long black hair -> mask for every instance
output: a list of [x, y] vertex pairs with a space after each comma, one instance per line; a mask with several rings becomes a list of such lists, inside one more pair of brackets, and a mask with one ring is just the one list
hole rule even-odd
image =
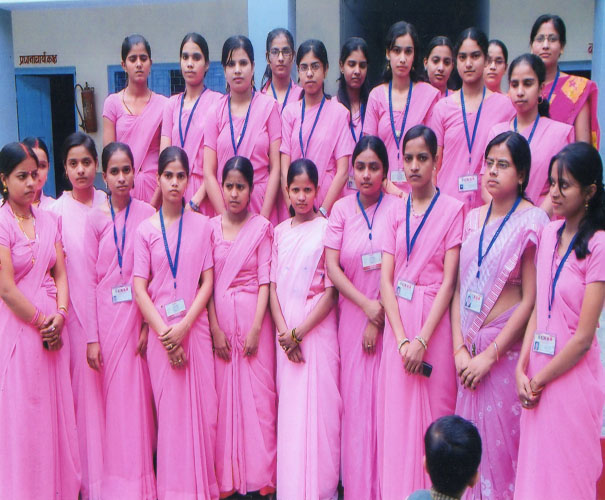
[[[546, 74], [546, 69], [544, 63], [540, 57], [536, 55], [528, 53], [525, 53], [515, 58], [510, 65], [508, 71], [508, 79], [510, 84], [512, 73], [519, 64], [525, 63], [529, 65], [536, 75], [539, 87], [545, 82]], [[549, 101], [539, 96], [538, 101], [538, 111], [540, 116], [549, 117]]]
[[[422, 61], [422, 54], [420, 40], [417, 30], [413, 25], [405, 21], [400, 21], [393, 24], [389, 29], [385, 38], [385, 49], [390, 52], [398, 38], [409, 34], [412, 39], [414, 47], [414, 58], [410, 73], [410, 78], [413, 83], [421, 80], [423, 68]], [[387, 64], [383, 73], [383, 81], [388, 82], [392, 80], [393, 74], [390, 65], [387, 60]]]
[[[347, 59], [353, 51], [360, 50], [369, 63], [369, 49], [367, 43], [363, 38], [357, 37], [351, 37], [345, 41], [342, 47], [339, 60], [340, 64], [344, 65]], [[351, 123], [352, 119], [352, 114], [351, 105], [347, 90], [345, 77], [342, 73], [338, 79], [339, 85], [337, 95], [339, 102], [345, 106], [349, 110]], [[369, 95], [371, 89], [367, 75], [360, 89], [360, 97], [362, 120], [365, 118], [365, 110]]]
[[[269, 54], [273, 40], [282, 34], [286, 39], [288, 44], [294, 56], [295, 50], [293, 37], [290, 31], [285, 28], [276, 28], [267, 33], [266, 46], [266, 51], [267, 55]], [[272, 72], [271, 67], [268, 62], [261, 81], [261, 85], [260, 88], [263, 89], [268, 82], [272, 79]]]
[[603, 165], [599, 153], [592, 145], [582, 142], [577, 142], [568, 145], [552, 158], [549, 167], [549, 178], [551, 185], [555, 182], [553, 178], [553, 170], [556, 166], [559, 180], [565, 169], [580, 185], [584, 189], [594, 184], [596, 188], [594, 196], [588, 201], [585, 215], [580, 222], [574, 246], [575, 255], [580, 260], [585, 258], [590, 253], [588, 246], [590, 240], [596, 231], [605, 229], [605, 194], [603, 184]]

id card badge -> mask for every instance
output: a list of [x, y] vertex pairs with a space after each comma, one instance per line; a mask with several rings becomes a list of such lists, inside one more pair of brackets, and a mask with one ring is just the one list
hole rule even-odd
[[461, 176], [458, 180], [459, 192], [463, 192], [476, 191], [478, 188], [478, 175], [468, 175], [466, 176]]
[[375, 253], [364, 254], [361, 256], [362, 262], [362, 266], [364, 271], [376, 270], [381, 268], [382, 252], [373, 252]]
[[166, 317], [170, 318], [178, 315], [185, 311], [186, 307], [185, 308], [185, 303], [183, 299], [180, 299], [165, 305]]
[[395, 183], [402, 183], [406, 182], [406, 178], [405, 171], [403, 170], [392, 170], [390, 173], [390, 180]]
[[534, 335], [533, 351], [551, 356], [555, 355], [556, 337], [547, 332], [543, 331], [536, 331]]
[[404, 280], [399, 280], [397, 284], [396, 294], [400, 297], [406, 300], [412, 300], [413, 295], [415, 286], [415, 284]]
[[354, 178], [353, 176], [349, 176], [348, 179], [347, 183], [347, 187], [348, 189], [358, 191], [358, 189], [355, 183]]
[[465, 299], [464, 307], [474, 312], [478, 313], [482, 312], [481, 311], [483, 300], [483, 295], [479, 293], [468, 290]]
[[132, 291], [130, 285], [122, 285], [111, 288], [112, 299], [113, 304], [132, 301]]

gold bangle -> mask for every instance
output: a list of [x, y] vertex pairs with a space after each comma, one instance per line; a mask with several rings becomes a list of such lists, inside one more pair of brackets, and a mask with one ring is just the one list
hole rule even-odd
[[425, 350], [428, 350], [428, 346], [426, 341], [420, 336], [415, 336], [414, 339], [419, 341], [421, 343]]
[[405, 338], [399, 342], [398, 345], [398, 352], [400, 351], [401, 347], [407, 343], [408, 343], [411, 341], [407, 338]]
[[291, 332], [292, 339], [294, 340], [296, 344], [300, 344], [302, 340], [303, 339], [299, 339], [296, 335], [296, 328], [293, 328]]
[[58, 306], [58, 310], [62, 310], [67, 314], [68, 312], [68, 308], [66, 306], [60, 305], [62, 306]]

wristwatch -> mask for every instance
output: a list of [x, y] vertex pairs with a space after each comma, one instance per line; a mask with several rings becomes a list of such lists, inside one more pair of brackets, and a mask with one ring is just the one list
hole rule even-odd
[[327, 219], [328, 217], [328, 213], [326, 209], [323, 206], [319, 208], [319, 211], [322, 216]]

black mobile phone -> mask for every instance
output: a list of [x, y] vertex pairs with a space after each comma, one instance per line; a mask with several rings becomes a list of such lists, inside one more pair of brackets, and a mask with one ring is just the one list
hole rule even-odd
[[428, 363], [423, 361], [422, 363], [422, 367], [421, 374], [426, 377], [430, 377], [433, 368], [431, 364]]

